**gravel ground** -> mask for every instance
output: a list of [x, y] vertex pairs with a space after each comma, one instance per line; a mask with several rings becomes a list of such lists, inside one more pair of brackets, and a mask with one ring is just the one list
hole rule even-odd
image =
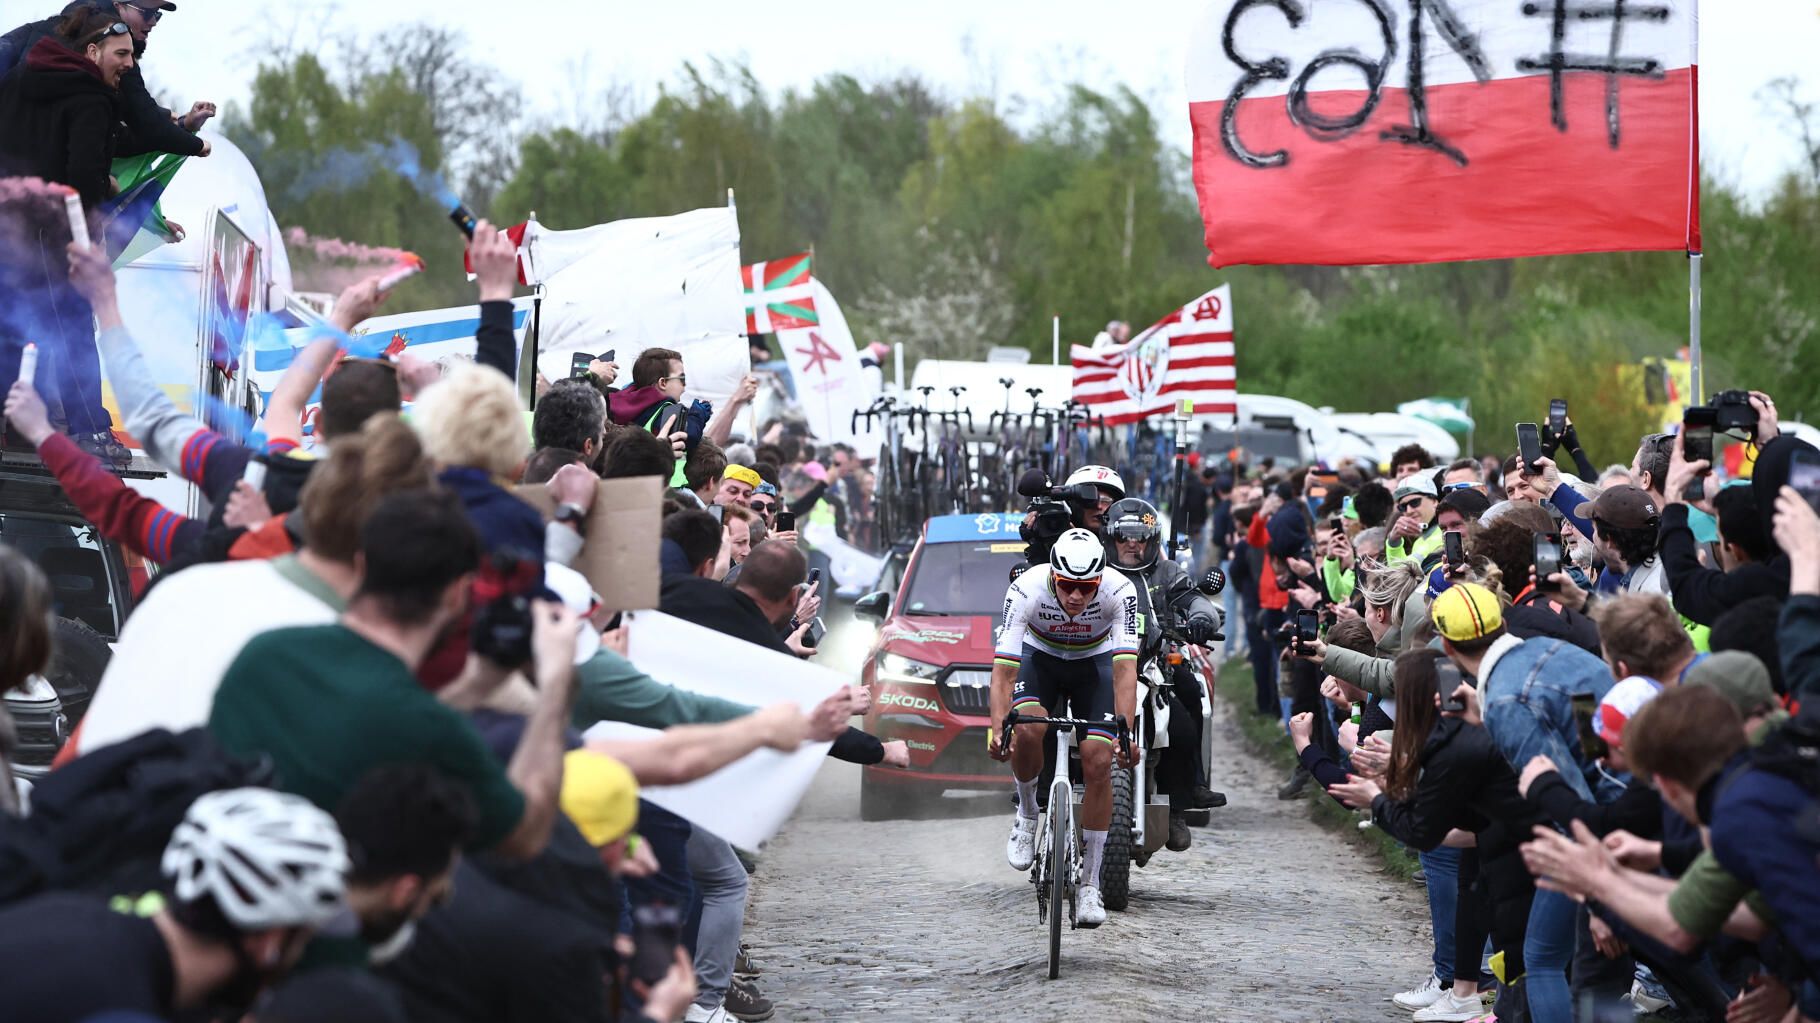
[[1304, 807], [1274, 798], [1280, 778], [1243, 748], [1234, 723], [1217, 720], [1215, 786], [1230, 798], [1186, 853], [1159, 852], [1146, 868], [1133, 871], [1131, 908], [1096, 931], [1063, 931], [1061, 980], [1046, 980], [1047, 930], [1038, 923], [1031, 887], [1003, 861], [1009, 798], [951, 800], [958, 814], [950, 819], [867, 823], [858, 820], [858, 769], [830, 761], [790, 825], [766, 850], [753, 889], [746, 935], [779, 1021], [988, 1019], [1059, 1020], [1377, 1021], [1409, 1019], [1388, 998], [1419, 981], [1429, 970], [1430, 939], [1423, 888], [1385, 876], [1369, 854], [1311, 820]]

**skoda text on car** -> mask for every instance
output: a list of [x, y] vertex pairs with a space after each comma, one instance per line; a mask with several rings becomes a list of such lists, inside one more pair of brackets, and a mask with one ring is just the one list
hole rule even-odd
[[867, 767], [862, 774], [862, 816], [871, 820], [901, 815], [918, 798], [935, 799], [948, 789], [1010, 789], [1009, 767], [988, 759], [986, 742], [995, 630], [1013, 569], [1022, 565], [1025, 545], [1018, 536], [1023, 514], [946, 515], [928, 520], [897, 589], [867, 595], [855, 608], [860, 615], [883, 623], [864, 668], [864, 680], [873, 687], [873, 703], [864, 727], [885, 740], [903, 740], [909, 745], [910, 771]]

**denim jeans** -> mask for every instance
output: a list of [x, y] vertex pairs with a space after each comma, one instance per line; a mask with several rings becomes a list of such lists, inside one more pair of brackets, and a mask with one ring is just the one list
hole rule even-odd
[[1578, 904], [1566, 895], [1537, 889], [1530, 911], [1524, 942], [1525, 987], [1532, 1023], [1574, 1023], [1572, 999], [1566, 975], [1567, 967], [1574, 953]]
[[57, 282], [47, 287], [7, 293], [5, 303], [0, 303], [0, 378], [10, 384], [17, 376], [25, 342], [38, 344], [39, 362], [34, 382], [50, 413], [52, 422], [73, 435], [95, 434], [111, 429], [111, 417], [103, 404], [100, 364], [92, 306], [66, 282]]
[[1257, 626], [1251, 634], [1250, 659], [1254, 672], [1258, 713], [1264, 715], [1279, 713], [1277, 673], [1279, 666], [1279, 647], [1274, 637], [1277, 629], [1286, 621], [1286, 613], [1281, 610], [1261, 609], [1256, 616]]
[[[1433, 957], [1434, 974], [1445, 985], [1455, 977], [1456, 916], [1458, 908], [1458, 879], [1462, 852], [1458, 849], [1441, 847], [1429, 852], [1418, 852], [1418, 858], [1425, 876], [1434, 943]], [[1471, 976], [1476, 979], [1476, 969]]]

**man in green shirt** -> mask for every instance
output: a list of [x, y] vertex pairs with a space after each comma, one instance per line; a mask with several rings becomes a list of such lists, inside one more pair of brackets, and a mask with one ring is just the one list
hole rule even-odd
[[471, 576], [479, 562], [479, 542], [458, 501], [449, 495], [425, 490], [396, 493], [379, 504], [362, 528], [358, 566], [362, 581], [337, 625], [278, 630], [254, 638], [229, 668], [214, 699], [208, 727], [225, 749], [243, 755], [267, 754], [277, 770], [281, 787], [332, 811], [373, 767], [404, 762], [431, 765], [465, 788], [479, 815], [472, 846], [516, 859], [532, 858], [546, 845], [559, 805], [564, 735], [573, 688], [576, 616], [556, 603], [532, 603], [538, 702], [510, 763], [503, 768], [466, 719], [419, 686], [412, 672], [467, 608]]

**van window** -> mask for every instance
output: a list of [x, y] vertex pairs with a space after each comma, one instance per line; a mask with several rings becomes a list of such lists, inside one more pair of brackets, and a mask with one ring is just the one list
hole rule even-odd
[[111, 642], [118, 637], [118, 624], [108, 564], [96, 529], [88, 524], [14, 513], [0, 513], [0, 540], [16, 548], [37, 564], [51, 582], [57, 615], [84, 622]]

